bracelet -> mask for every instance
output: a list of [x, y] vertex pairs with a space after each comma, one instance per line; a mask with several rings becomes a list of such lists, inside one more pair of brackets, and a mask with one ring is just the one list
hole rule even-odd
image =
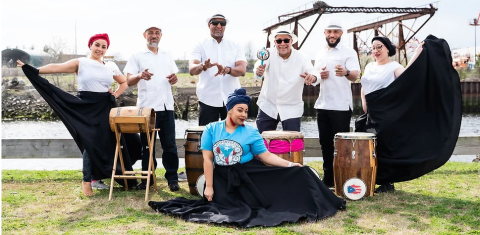
[[225, 67], [229, 68], [229, 72], [226, 74], [231, 74], [232, 69], [230, 69], [232, 68], [227, 66]]
[[293, 162], [289, 162], [288, 167], [291, 167], [293, 164]]

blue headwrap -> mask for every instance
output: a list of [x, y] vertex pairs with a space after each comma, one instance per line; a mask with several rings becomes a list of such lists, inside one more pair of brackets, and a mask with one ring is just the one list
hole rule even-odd
[[249, 105], [251, 101], [251, 98], [247, 95], [246, 94], [246, 90], [243, 88], [239, 88], [234, 91], [234, 93], [230, 94], [227, 101], [226, 105], [227, 111], [228, 111], [233, 108], [236, 104], [244, 104]]

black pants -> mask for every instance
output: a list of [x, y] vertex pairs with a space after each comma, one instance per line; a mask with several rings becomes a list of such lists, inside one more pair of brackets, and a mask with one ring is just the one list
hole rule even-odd
[[92, 164], [88, 154], [86, 150], [84, 150], [83, 155], [83, 166], [82, 170], [83, 174], [83, 182], [91, 182], [92, 180]]
[[321, 146], [324, 163], [323, 165], [324, 173], [325, 180], [333, 183], [333, 169], [334, 137], [336, 133], [343, 132], [350, 132], [350, 122], [352, 111], [341, 111], [329, 110], [317, 109], [316, 112], [317, 120], [317, 124], [319, 132], [319, 141]]
[[199, 126], [205, 126], [210, 123], [219, 121], [219, 117], [221, 121], [222, 120], [226, 119], [227, 113], [227, 111], [225, 105], [222, 107], [216, 107], [210, 106], [199, 101]]
[[[267, 131], [276, 130], [277, 126], [280, 121], [280, 117], [278, 116], [277, 115], [277, 119], [272, 118], [259, 109], [259, 112], [256, 120], [256, 124], [260, 134], [264, 131]], [[282, 125], [283, 130], [288, 131], [296, 131], [300, 132], [301, 117], [297, 118], [293, 118], [281, 121]]]
[[[166, 171], [165, 176], [168, 182], [178, 181], [178, 175], [177, 173], [179, 165], [179, 160], [178, 156], [176, 143], [175, 138], [175, 123], [174, 112], [166, 110], [167, 111], [160, 111], [156, 112], [156, 122], [155, 127], [161, 131], [157, 131], [159, 137], [163, 152], [162, 157], [162, 163]], [[147, 137], [145, 133], [141, 133], [142, 151], [142, 171], [148, 170], [149, 158], [149, 151], [148, 146]], [[155, 142], [154, 144], [153, 155], [154, 169], [158, 168], [157, 167], [157, 162], [155, 156]]]

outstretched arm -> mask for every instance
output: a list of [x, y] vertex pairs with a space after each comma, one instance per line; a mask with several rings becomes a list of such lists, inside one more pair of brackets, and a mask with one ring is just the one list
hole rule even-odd
[[421, 42], [423, 43], [419, 44], [415, 50], [414, 56], [411, 59], [408, 64], [405, 68], [402, 67], [398, 68], [394, 71], [395, 77], [396, 78], [400, 76], [404, 71], [412, 65], [415, 60], [416, 60], [423, 50], [423, 46], [425, 42]]
[[[76, 73], [78, 70], [79, 63], [78, 59], [72, 59], [72, 60], [59, 64], [49, 64], [45, 66], [38, 68], [39, 70], [39, 74], [43, 74], [62, 73]], [[21, 60], [17, 60], [17, 65], [21, 67], [25, 64]]]

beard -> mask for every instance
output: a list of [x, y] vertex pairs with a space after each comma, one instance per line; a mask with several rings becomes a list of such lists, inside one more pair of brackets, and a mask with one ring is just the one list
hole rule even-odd
[[338, 45], [341, 40], [341, 37], [339, 37], [334, 43], [330, 43], [329, 39], [327, 37], [326, 39], [327, 43], [330, 48], [334, 48]]
[[154, 48], [158, 47], [159, 43], [157, 41], [156, 43], [149, 41], [148, 44], [150, 47], [156, 47]]

